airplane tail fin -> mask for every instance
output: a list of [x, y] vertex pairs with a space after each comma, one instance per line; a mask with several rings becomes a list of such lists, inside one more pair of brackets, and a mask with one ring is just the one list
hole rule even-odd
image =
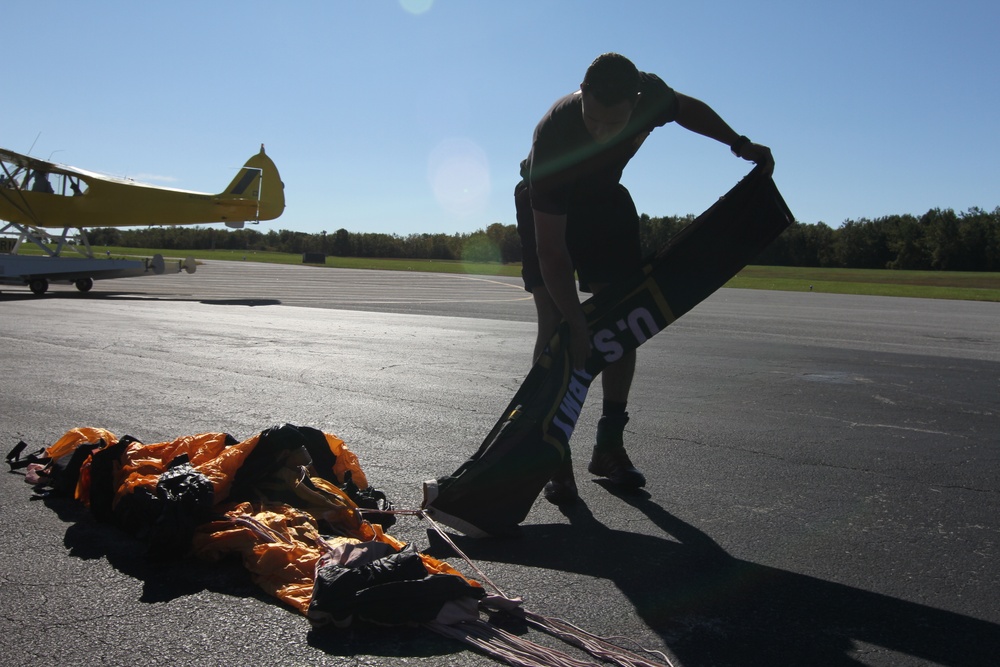
[[284, 193], [284, 186], [274, 162], [266, 155], [262, 143], [260, 151], [248, 160], [222, 194], [225, 197], [252, 198], [258, 200], [258, 220], [271, 220], [280, 216], [285, 206]]

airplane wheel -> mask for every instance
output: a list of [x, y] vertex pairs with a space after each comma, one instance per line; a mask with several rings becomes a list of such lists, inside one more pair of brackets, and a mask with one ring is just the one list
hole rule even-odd
[[41, 296], [48, 290], [48, 281], [43, 278], [37, 278], [30, 281], [29, 286], [30, 290], [36, 295]]
[[92, 288], [94, 284], [93, 278], [82, 278], [75, 281], [75, 285], [78, 290], [83, 293], [89, 292]]

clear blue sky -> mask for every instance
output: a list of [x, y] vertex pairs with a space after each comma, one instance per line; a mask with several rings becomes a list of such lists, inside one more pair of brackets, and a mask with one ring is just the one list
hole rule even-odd
[[[257, 229], [407, 233], [471, 232], [495, 222], [514, 223], [511, 194], [536, 121], [559, 95], [574, 91], [590, 61], [601, 52], [619, 51], [678, 90], [708, 102], [739, 132], [771, 146], [777, 162], [775, 180], [799, 221], [837, 226], [847, 219], [940, 209], [1000, 206], [1000, 5], [992, 0], [907, 0], [819, 2], [536, 0], [403, 0], [88, 2], [10, 2], [4, 7], [4, 81], [0, 111], [0, 146], [73, 166], [180, 188], [217, 192], [262, 142], [282, 173], [288, 205], [284, 216]], [[720, 144], [669, 125], [654, 132], [624, 174], [639, 211], [653, 216], [698, 214], [750, 169]]]

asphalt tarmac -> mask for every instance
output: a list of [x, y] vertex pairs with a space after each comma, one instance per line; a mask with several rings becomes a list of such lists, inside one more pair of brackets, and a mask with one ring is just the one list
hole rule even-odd
[[[722, 289], [640, 349], [626, 438], [632, 458], [650, 482], [640, 495], [619, 494], [585, 473], [602, 395], [596, 382], [573, 439], [581, 503], [563, 511], [539, 498], [516, 540], [455, 540], [491, 580], [536, 613], [566, 619], [598, 635], [619, 635], [666, 654], [677, 666], [997, 665], [1000, 647], [1000, 304]], [[283, 421], [336, 433], [358, 455], [371, 483], [404, 509], [420, 506], [420, 481], [451, 472], [478, 447], [529, 369], [534, 307], [516, 279], [434, 274], [356, 271], [247, 263], [205, 263], [197, 273], [99, 282], [88, 296], [58, 285], [42, 299], [10, 286], [0, 292], [1, 445], [43, 447], [76, 426], [98, 426], [151, 443], [207, 431], [225, 431], [242, 440]], [[493, 660], [418, 627], [312, 631], [306, 619], [259, 591], [239, 565], [150, 561], [139, 543], [67, 501], [34, 501], [20, 473], [0, 474], [0, 645], [7, 665], [493, 665]], [[461, 562], [416, 519], [402, 519], [391, 533], [462, 568]], [[525, 635], [542, 644], [564, 646], [533, 630]]]

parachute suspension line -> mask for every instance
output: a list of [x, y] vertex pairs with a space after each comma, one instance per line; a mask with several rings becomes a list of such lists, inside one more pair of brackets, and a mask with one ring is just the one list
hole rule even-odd
[[404, 516], [416, 516], [429, 522], [431, 526], [435, 531], [454, 551], [460, 557], [470, 566], [481, 579], [496, 591], [498, 595], [506, 600], [520, 604], [519, 599], [510, 597], [495, 584], [454, 542], [451, 538], [440, 526], [437, 522], [432, 519], [424, 509], [410, 510], [401, 509], [385, 510], [369, 510], [362, 508], [357, 509], [362, 515], [368, 512], [375, 514], [388, 514]]
[[[574, 657], [559, 649], [544, 646], [522, 637], [514, 635], [481, 619], [448, 625], [435, 621], [424, 623], [426, 627], [440, 634], [466, 643], [493, 657], [516, 667], [596, 667], [597, 663]], [[665, 655], [659, 652], [643, 649], [647, 654], [661, 656], [665, 662], [652, 661], [604, 640], [563, 621], [554, 621], [529, 612], [525, 617], [531, 626], [584, 651], [606, 664], [610, 663], [623, 667], [676, 667]]]
[[502, 597], [507, 600], [516, 600], [511, 598], [492, 581], [454, 542], [451, 538], [440, 526], [435, 520], [431, 518], [425, 510], [422, 509], [417, 512], [419, 517], [429, 522], [432, 527], [435, 531], [473, 570]]
[[[511, 613], [522, 618], [533, 627], [582, 650], [599, 659], [623, 667], [677, 667], [663, 652], [644, 648], [630, 638], [618, 636], [602, 637], [582, 629], [563, 619], [546, 617], [524, 609], [519, 598], [512, 598], [499, 588], [454, 542], [435, 520], [424, 510], [370, 510], [358, 509], [363, 514], [367, 511], [406, 516], [416, 516], [427, 521], [438, 535], [473, 569], [480, 579], [494, 589], [498, 595], [487, 597], [481, 604]], [[423, 624], [428, 628], [445, 636], [463, 641], [515, 667], [595, 667], [596, 662], [582, 661], [556, 649], [545, 647], [511, 634], [489, 623], [480, 620], [449, 625], [434, 621]], [[622, 647], [619, 642], [636, 645], [638, 650], [663, 661], [652, 660]]]
[[428, 628], [444, 636], [466, 643], [495, 658], [515, 667], [598, 667], [596, 662], [575, 658], [560, 650], [543, 646], [517, 636], [480, 620], [475, 622], [465, 622], [454, 625], [448, 625], [435, 621], [423, 624]]
[[231, 519], [232, 523], [241, 526], [250, 530], [258, 536], [271, 543], [280, 542], [287, 544], [292, 544], [292, 540], [286, 536], [279, 533], [248, 514], [242, 514]]
[[[579, 647], [595, 657], [626, 667], [675, 667], [670, 659], [662, 652], [645, 648], [630, 638], [622, 636], [602, 637], [589, 632], [563, 619], [545, 617], [523, 609], [525, 620], [533, 626], [572, 645]], [[634, 644], [641, 652], [661, 658], [663, 662], [654, 662], [623, 648], [618, 642]]]

